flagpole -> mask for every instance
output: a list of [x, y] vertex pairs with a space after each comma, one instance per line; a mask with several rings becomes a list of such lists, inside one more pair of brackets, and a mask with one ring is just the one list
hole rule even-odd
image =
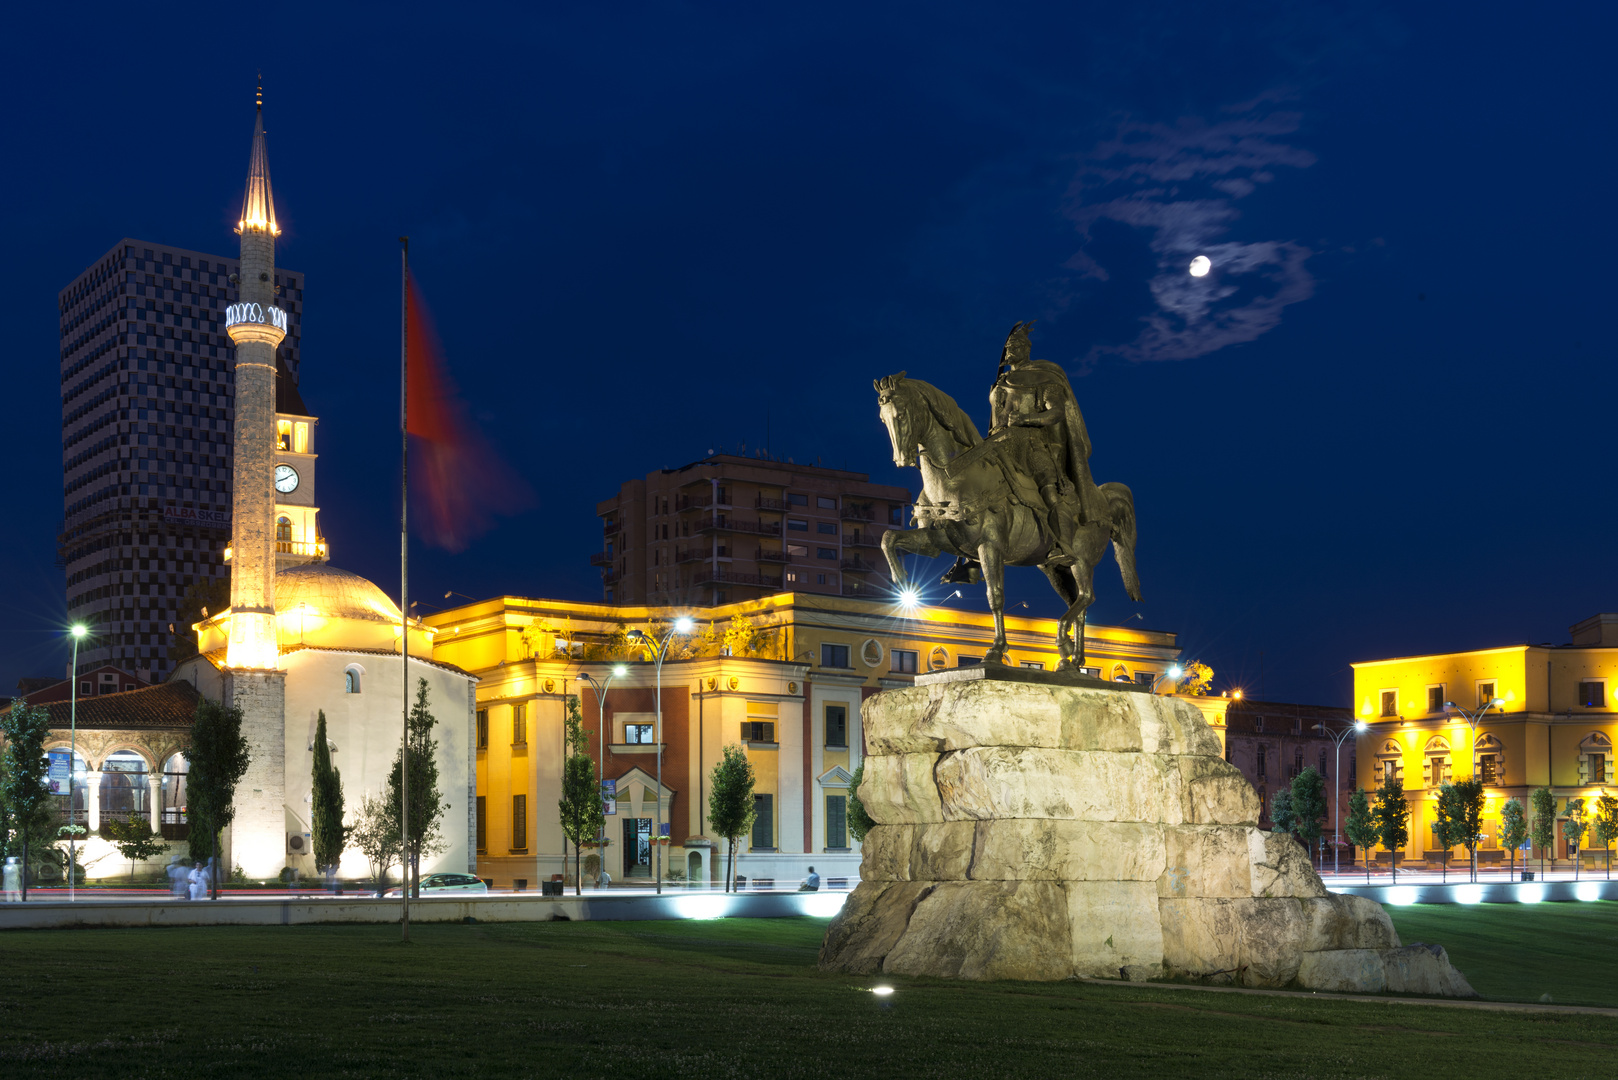
[[401, 472], [400, 557], [401, 589], [401, 658], [403, 705], [401, 760], [401, 914], [402, 940], [409, 941], [411, 879], [408, 836], [410, 688], [408, 670], [408, 542], [407, 519], [408, 495], [408, 313], [409, 295], [408, 237], [401, 237], [401, 354], [400, 379]]

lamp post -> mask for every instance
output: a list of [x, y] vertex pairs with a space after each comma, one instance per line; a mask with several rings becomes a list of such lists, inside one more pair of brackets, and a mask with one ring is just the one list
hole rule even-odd
[[1334, 878], [1340, 871], [1341, 796], [1340, 781], [1340, 756], [1343, 743], [1367, 729], [1365, 721], [1357, 721], [1349, 727], [1335, 732], [1328, 729], [1323, 721], [1316, 724], [1319, 730], [1333, 740], [1336, 745], [1332, 782], [1333, 788], [1334, 844]]
[[661, 694], [661, 669], [668, 648], [674, 636], [688, 634], [694, 629], [694, 622], [688, 617], [681, 617], [676, 619], [671, 629], [659, 644], [651, 636], [640, 630], [631, 630], [628, 635], [629, 639], [657, 645], [654, 662], [656, 705], [656, 725], [653, 738], [656, 744], [657, 794], [657, 830], [653, 839], [656, 891], [660, 896], [662, 864], [661, 846], [663, 835], [662, 784], [661, 780], [663, 749]]
[[1477, 728], [1483, 716], [1492, 708], [1505, 705], [1504, 699], [1497, 696], [1470, 712], [1457, 706], [1453, 701], [1444, 702], [1444, 711], [1452, 717], [1458, 716], [1464, 719], [1470, 730], [1470, 743], [1469, 747], [1471, 760], [1469, 778], [1476, 777], [1476, 744]]
[[[622, 663], [612, 666], [607, 677], [603, 680], [587, 672], [581, 674], [581, 678], [591, 683], [598, 695], [598, 736], [597, 781], [598, 797], [601, 790], [602, 770], [604, 759], [604, 712], [605, 698], [613, 680], [626, 674], [627, 669]], [[604, 850], [600, 843], [604, 836], [604, 820], [602, 830], [597, 833], [598, 850], [604, 862]]]
[[73, 819], [73, 794], [76, 753], [76, 705], [78, 678], [77, 669], [77, 657], [80, 643], [87, 632], [85, 624], [75, 624], [70, 628], [73, 639], [73, 658], [70, 676], [70, 756], [69, 761], [68, 808], [70, 847], [69, 880], [70, 902], [76, 901], [76, 823]]
[[1168, 670], [1162, 674], [1156, 676], [1153, 680], [1151, 688], [1152, 693], [1157, 693], [1159, 683], [1166, 679], [1177, 681], [1183, 673], [1182, 668], [1176, 664], [1171, 666]]

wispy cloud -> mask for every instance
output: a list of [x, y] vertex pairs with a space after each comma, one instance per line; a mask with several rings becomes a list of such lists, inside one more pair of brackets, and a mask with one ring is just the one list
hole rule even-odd
[[[1157, 307], [1144, 317], [1140, 336], [1125, 345], [1092, 348], [1087, 364], [1111, 355], [1138, 362], [1188, 359], [1257, 338], [1278, 324], [1285, 307], [1311, 297], [1315, 284], [1305, 265], [1312, 251], [1296, 242], [1281, 240], [1239, 241], [1224, 238], [1240, 215], [1236, 203], [1275, 179], [1278, 167], [1305, 168], [1315, 163], [1314, 155], [1280, 140], [1298, 129], [1298, 114], [1274, 111], [1262, 100], [1231, 107], [1226, 120], [1184, 119], [1175, 124], [1124, 124], [1117, 136], [1096, 146], [1085, 158], [1069, 190], [1066, 212], [1087, 242], [1099, 221], [1113, 221], [1149, 232], [1158, 268], [1148, 285]], [[1109, 270], [1083, 249], [1067, 265], [1085, 277], [1107, 281]], [[1187, 265], [1198, 254], [1211, 259], [1213, 271], [1202, 279], [1190, 276]]]

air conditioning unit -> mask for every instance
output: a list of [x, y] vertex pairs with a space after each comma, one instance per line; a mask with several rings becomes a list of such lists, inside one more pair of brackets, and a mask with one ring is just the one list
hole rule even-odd
[[295, 833], [287, 835], [287, 849], [289, 854], [299, 855], [308, 854], [310, 850], [310, 841], [307, 834]]

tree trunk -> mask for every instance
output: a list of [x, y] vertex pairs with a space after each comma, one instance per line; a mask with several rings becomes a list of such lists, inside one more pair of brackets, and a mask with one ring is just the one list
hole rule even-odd
[[[21, 871], [21, 897], [23, 902], [27, 902], [28, 892], [29, 855], [30, 846], [26, 830], [23, 834], [23, 842], [22, 846], [23, 856]], [[69, 868], [70, 880], [72, 868], [70, 864]]]
[[580, 844], [575, 843], [575, 892], [576, 896], [582, 896], [582, 850]]

